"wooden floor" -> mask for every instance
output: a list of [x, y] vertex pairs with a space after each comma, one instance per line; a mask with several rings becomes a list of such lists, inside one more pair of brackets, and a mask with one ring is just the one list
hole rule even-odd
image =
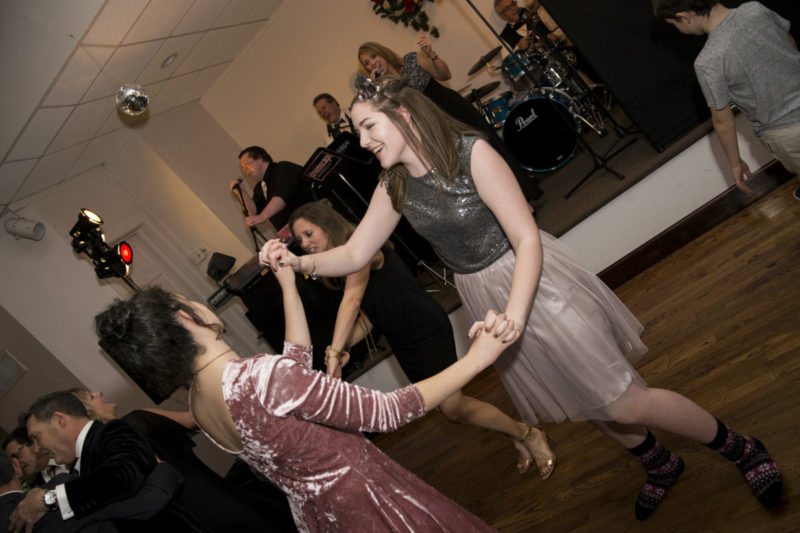
[[[619, 288], [616, 292], [645, 326], [644, 340], [651, 351], [636, 367], [652, 387], [672, 389], [686, 395], [741, 432], [760, 438], [784, 472], [784, 499], [777, 509], [765, 511], [753, 496], [737, 468], [701, 444], [656, 432], [657, 437], [685, 460], [686, 470], [655, 513], [644, 523], [633, 518], [633, 502], [646, 476], [635, 458], [585, 423], [550, 424], [547, 429], [556, 440], [557, 468], [551, 479], [543, 483], [533, 471], [521, 476], [514, 469], [516, 454], [507, 439], [498, 434], [448, 423], [437, 411], [394, 433], [380, 436], [375, 442], [393, 458], [502, 532], [589, 532], [800, 531], [800, 479], [800, 203], [791, 196], [797, 181], [792, 180]], [[516, 412], [492, 368], [473, 381], [463, 392], [491, 402], [510, 414]]]

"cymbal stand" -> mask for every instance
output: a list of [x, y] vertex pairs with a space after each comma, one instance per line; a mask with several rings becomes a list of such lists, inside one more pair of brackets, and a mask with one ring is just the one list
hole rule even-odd
[[[559, 113], [557, 113], [575, 132], [579, 143], [592, 158], [593, 167], [564, 197], [568, 198], [594, 174], [597, 170], [604, 169], [622, 180], [625, 176], [614, 169], [609, 164], [610, 160], [636, 141], [636, 138], [631, 139], [624, 145], [611, 153], [609, 153], [627, 132], [622, 128], [611, 118], [619, 138], [605, 154], [601, 155], [596, 152], [586, 140], [575, 124]], [[495, 30], [489, 22], [477, 8], [471, 0], [465, 0], [504, 48], [514, 57], [530, 81], [536, 85], [535, 77], [520, 58], [519, 54], [514, 52]], [[548, 41], [547, 45], [555, 46], [532, 25], [530, 25], [531, 32], [541, 40]], [[569, 70], [577, 76], [591, 95], [588, 87], [572, 68], [567, 64]], [[561, 57], [563, 62], [567, 63], [559, 51], [555, 51]], [[553, 106], [558, 105], [550, 99], [548, 99]]]

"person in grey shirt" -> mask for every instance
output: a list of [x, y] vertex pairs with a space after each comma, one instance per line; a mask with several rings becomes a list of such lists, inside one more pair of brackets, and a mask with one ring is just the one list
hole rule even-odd
[[655, 14], [685, 34], [696, 35], [708, 34], [708, 38], [694, 64], [698, 80], [712, 115], [712, 121], [738, 187], [746, 192], [752, 192], [744, 180], [751, 175], [747, 164], [740, 158], [733, 112], [730, 106], [734, 103], [752, 121], [756, 136], [760, 137], [772, 154], [790, 171], [800, 174], [800, 53], [795, 42], [789, 33], [790, 22], [757, 2], [747, 2], [734, 9], [728, 9], [715, 0], [653, 0]]

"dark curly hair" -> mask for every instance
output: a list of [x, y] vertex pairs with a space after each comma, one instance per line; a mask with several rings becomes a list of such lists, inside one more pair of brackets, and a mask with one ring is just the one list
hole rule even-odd
[[218, 325], [205, 323], [188, 304], [178, 299], [175, 295], [158, 287], [153, 287], [140, 292], [127, 301], [117, 300], [107, 309], [95, 317], [95, 326], [100, 345], [111, 357], [157, 404], [168, 398], [178, 387], [188, 386], [192, 378], [192, 364], [195, 358], [203, 352], [203, 347], [196, 343], [190, 332], [178, 321], [177, 311], [185, 311], [197, 324], [217, 330], [218, 335], [222, 333]]

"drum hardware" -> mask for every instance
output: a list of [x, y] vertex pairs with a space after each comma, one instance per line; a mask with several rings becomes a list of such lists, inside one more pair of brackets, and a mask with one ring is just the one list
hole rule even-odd
[[472, 89], [469, 94], [465, 96], [466, 100], [471, 103], [479, 102], [483, 97], [489, 94], [499, 87], [500, 83], [499, 81], [494, 81], [482, 86], [477, 89]]
[[[636, 141], [635, 137], [611, 153], [614, 148], [629, 132], [630, 128], [622, 128], [610, 113], [605, 109], [600, 101], [552, 42], [536, 28], [529, 14], [523, 13], [519, 14], [525, 22], [532, 37], [536, 37], [546, 50], [549, 59], [557, 61], [563, 67], [577, 85], [581, 87], [580, 96], [586, 95], [596, 100], [595, 107], [601, 109], [606, 116], [613, 125], [618, 138], [604, 155], [599, 155], [583, 137], [574, 115], [568, 109], [561, 111], [565, 106], [554, 98], [549, 97], [541, 99], [552, 110], [556, 111], [549, 114], [554, 117], [559, 127], [569, 128], [576, 137], [578, 142], [592, 157], [593, 168], [564, 196], [568, 198], [592, 176], [598, 169], [605, 169], [621, 180], [624, 176], [609, 166], [609, 161], [623, 150]], [[506, 50], [513, 56], [518, 56], [501, 37], [471, 0], [466, 0], [467, 3]], [[509, 114], [504, 125], [504, 135], [508, 135], [512, 131], [509, 126], [510, 121], [516, 123], [515, 107]], [[523, 69], [531, 81], [535, 83], [535, 78], [528, 68], [520, 62]], [[523, 123], [531, 116], [537, 116], [538, 111], [533, 108], [533, 115], [521, 115]], [[531, 152], [529, 144], [525, 150]], [[537, 122], [531, 119], [531, 123]]]
[[478, 61], [471, 67], [467, 73], [468, 77], [480, 71], [483, 67], [487, 65], [501, 52], [502, 46], [498, 46], [480, 57]]

